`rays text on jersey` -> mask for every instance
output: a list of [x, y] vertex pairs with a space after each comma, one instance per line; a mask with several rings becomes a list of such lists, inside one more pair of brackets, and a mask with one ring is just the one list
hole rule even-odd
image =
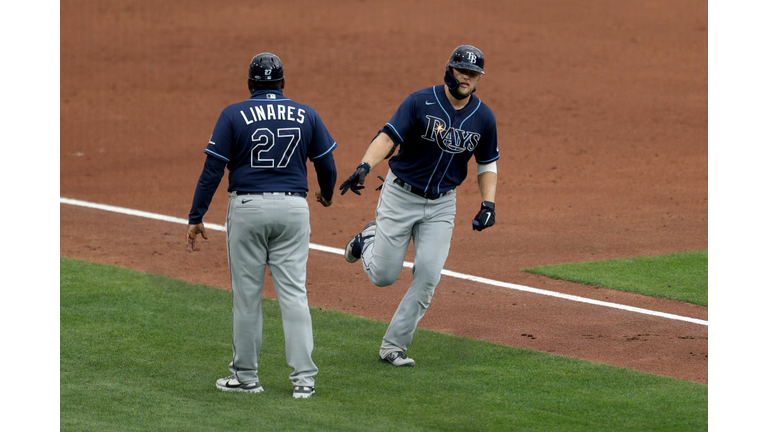
[[427, 127], [425, 133], [421, 138], [431, 141], [436, 142], [441, 149], [450, 153], [460, 153], [464, 151], [473, 151], [480, 141], [481, 136], [479, 133], [467, 131], [447, 126], [446, 122], [442, 118], [427, 115]]
[[298, 122], [299, 124], [303, 124], [305, 120], [305, 113], [304, 109], [286, 105], [270, 103], [270, 104], [259, 105], [251, 107], [248, 111], [242, 110], [240, 112], [246, 124], [249, 125], [255, 122], [267, 120], [282, 120]]

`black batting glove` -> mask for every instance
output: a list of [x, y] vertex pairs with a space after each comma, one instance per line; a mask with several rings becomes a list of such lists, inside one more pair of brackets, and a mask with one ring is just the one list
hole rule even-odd
[[366, 188], [363, 186], [365, 179], [366, 175], [369, 173], [371, 168], [369, 164], [364, 162], [358, 166], [353, 174], [346, 180], [340, 185], [341, 195], [343, 195], [349, 190], [358, 195], [361, 195], [359, 190]]
[[473, 230], [481, 231], [494, 225], [495, 223], [495, 203], [488, 201], [483, 201], [480, 210], [472, 222], [473, 226]]

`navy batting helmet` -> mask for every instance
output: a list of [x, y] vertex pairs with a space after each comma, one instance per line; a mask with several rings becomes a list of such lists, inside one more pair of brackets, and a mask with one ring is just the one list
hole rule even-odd
[[473, 71], [484, 74], [483, 68], [484, 66], [484, 57], [481, 51], [475, 47], [470, 45], [461, 45], [454, 50], [446, 66], [458, 69], [464, 69]]
[[446, 65], [444, 80], [449, 90], [453, 95], [458, 97], [458, 93], [454, 94], [454, 92], [459, 86], [459, 82], [453, 75], [451, 68], [470, 70], [484, 75], [484, 57], [481, 51], [476, 47], [469, 45], [460, 45], [452, 53]]
[[282, 63], [278, 56], [267, 52], [256, 55], [252, 60], [249, 67], [249, 79], [255, 81], [278, 81], [284, 79], [284, 71]]

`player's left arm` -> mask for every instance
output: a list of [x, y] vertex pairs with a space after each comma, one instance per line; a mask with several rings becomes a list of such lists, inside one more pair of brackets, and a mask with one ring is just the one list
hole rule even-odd
[[497, 181], [497, 166], [496, 161], [500, 158], [497, 136], [495, 116], [488, 110], [487, 119], [488, 119], [481, 144], [475, 151], [475, 158], [477, 162], [477, 171], [479, 188], [482, 201], [480, 210], [472, 222], [474, 230], [481, 231], [494, 225], [495, 223], [495, 200]]
[[478, 183], [482, 201], [480, 210], [472, 222], [474, 230], [481, 231], [495, 224], [495, 197], [497, 181], [496, 162], [488, 164], [478, 165]]

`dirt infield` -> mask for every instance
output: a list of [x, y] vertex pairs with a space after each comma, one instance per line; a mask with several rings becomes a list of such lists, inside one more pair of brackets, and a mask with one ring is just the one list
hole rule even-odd
[[[286, 96], [317, 108], [339, 146], [334, 153], [341, 181], [354, 169], [373, 135], [387, 121], [407, 93], [441, 82], [444, 64], [453, 47], [466, 42], [481, 48], [486, 56], [486, 72], [476, 94], [497, 114], [500, 150], [497, 226], [481, 233], [471, 231], [471, 221], [480, 206], [476, 180], [471, 177], [459, 188], [456, 227], [446, 269], [497, 280], [707, 320], [707, 308], [552, 280], [519, 271], [531, 266], [708, 249], [707, 71], [707, 3], [698, 1], [572, 2], [561, 0], [522, 2], [392, 1], [384, 9], [375, 2], [349, 0], [321, 6], [309, 1], [213, 3], [195, 0], [184, 2], [128, 2], [68, 1], [61, 2], [61, 196], [185, 218], [204, 159], [203, 150], [222, 107], [248, 97], [246, 79], [248, 60], [261, 50], [280, 54], [286, 68]], [[421, 327], [707, 383], [708, 327], [704, 326], [492, 287], [444, 277]], [[184, 251], [185, 226], [61, 205], [61, 255], [128, 267], [229, 289], [224, 234], [215, 232], [191, 255]], [[412, 278], [407, 269], [392, 288], [375, 288], [357, 265], [348, 265], [339, 255], [310, 252], [308, 286], [310, 304], [388, 321]], [[337, 196], [328, 210], [312, 202], [312, 243], [340, 248], [372, 217], [378, 195], [369, 187], [362, 195]], [[208, 223], [224, 224], [226, 177], [205, 219]], [[412, 356], [427, 359], [415, 340]], [[385, 174], [383, 165], [370, 178]], [[310, 176], [310, 191], [318, 185]]]

